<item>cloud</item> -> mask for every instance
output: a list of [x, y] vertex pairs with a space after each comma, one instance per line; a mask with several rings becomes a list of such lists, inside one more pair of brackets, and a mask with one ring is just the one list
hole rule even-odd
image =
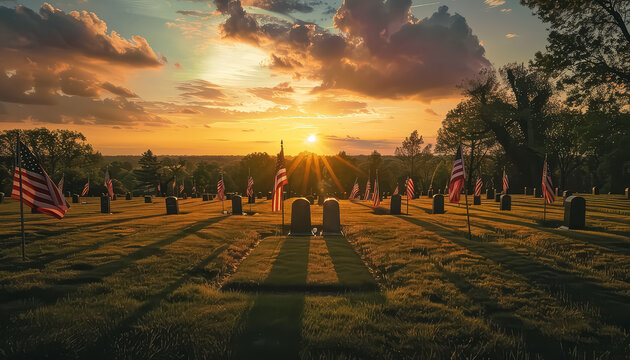
[[101, 87], [106, 90], [115, 95], [121, 96], [122, 97], [129, 98], [138, 97], [137, 95], [130, 90], [126, 88], [121, 86], [117, 86], [109, 82], [104, 82], [106, 83], [101, 84]]
[[426, 110], [425, 108], [425, 112], [430, 115], [439, 117], [442, 115], [440, 115], [432, 109], [431, 108], [427, 108]]
[[304, 108], [307, 113], [328, 116], [342, 116], [356, 114], [367, 114], [371, 112], [367, 107], [367, 103], [359, 101], [345, 100], [337, 100], [331, 97], [324, 97], [322, 96], [317, 99], [304, 104]]
[[324, 135], [320, 136], [324, 141], [333, 145], [331, 146], [342, 148], [350, 152], [355, 151], [359, 153], [363, 153], [367, 151], [382, 149], [392, 149], [399, 144], [399, 141], [380, 139], [361, 139], [361, 138], [348, 135], [341, 137], [333, 135]]
[[203, 18], [208, 18], [214, 15], [213, 14], [212, 12], [201, 11], [199, 10], [180, 10], [175, 12], [178, 14], [182, 14], [181, 15], [198, 17]]
[[287, 95], [294, 93], [294, 90], [287, 81], [279, 84], [272, 88], [266, 87], [260, 87], [247, 90], [252, 94], [262, 99], [273, 102], [277, 104], [284, 105], [291, 105], [295, 103], [295, 101]]
[[505, 0], [484, 0], [484, 3], [488, 5], [490, 7], [496, 7], [501, 6], [505, 4]]
[[221, 28], [223, 37], [255, 44], [271, 53], [267, 65], [274, 71], [292, 74], [296, 78], [306, 78], [320, 82], [313, 92], [334, 89], [341, 89], [376, 98], [429, 100], [448, 97], [456, 93], [456, 86], [465, 78], [473, 76], [482, 68], [492, 66], [485, 56], [485, 50], [462, 16], [449, 13], [447, 7], [443, 6], [430, 17], [420, 20], [413, 17], [410, 10], [411, 0], [345, 0], [334, 17], [335, 26], [339, 33], [333, 34], [313, 24], [298, 22], [294, 24], [266, 21], [258, 23], [255, 17], [246, 13], [238, 0], [229, 2], [228, 18]]
[[220, 90], [220, 86], [201, 79], [197, 79], [182, 83], [176, 88], [182, 92], [181, 95], [185, 97], [195, 97], [200, 99], [209, 100], [216, 100], [225, 98], [224, 93]]
[[514, 33], [509, 33], [504, 36], [507, 38], [514, 38], [519, 37], [519, 35]]
[[512, 9], [506, 8], [499, 10], [504, 13], [508, 13], [512, 11]]
[[178, 70], [182, 70], [183, 68], [179, 62], [175, 62], [174, 65], [174, 67], [178, 69]]

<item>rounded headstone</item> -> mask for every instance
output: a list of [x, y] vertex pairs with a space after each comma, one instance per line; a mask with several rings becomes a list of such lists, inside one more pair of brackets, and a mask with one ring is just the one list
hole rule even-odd
[[437, 194], [433, 196], [432, 213], [435, 214], [444, 214], [444, 196], [440, 194]]
[[234, 195], [231, 197], [232, 205], [232, 215], [241, 215], [243, 214], [242, 209], [242, 197], [238, 195]]
[[393, 215], [397, 215], [401, 214], [401, 196], [398, 194], [394, 195], [392, 195], [390, 203], [390, 214]]
[[586, 202], [584, 198], [576, 196], [568, 196], [564, 201], [564, 225], [570, 229], [583, 229], [585, 225]]
[[599, 195], [600, 193], [600, 191], [598, 187], [596, 186], [595, 185], [592, 189], [592, 195]]
[[129, 191], [126, 195], [126, 200], [132, 200], [132, 195]]
[[494, 197], [495, 202], [500, 203], [501, 201], [501, 196], [503, 195], [499, 194], [495, 194], [495, 199]]
[[75, 203], [76, 204], [80, 202], [80, 196], [77, 194], [73, 194], [72, 199], [72, 203]]
[[506, 194], [502, 195], [501, 194], [500, 203], [500, 210], [503, 211], [511, 211], [511, 196]]
[[109, 196], [107, 195], [103, 196], [101, 196], [101, 213], [105, 213], [109, 214], [111, 211], [111, 200]]
[[523, 193], [524, 195], [528, 195], [528, 188], [526, 187], [524, 187]]
[[493, 189], [487, 189], [486, 192], [486, 196], [488, 200], [496, 199], [495, 198], [495, 190]]
[[323, 235], [336, 235], [341, 234], [340, 213], [340, 209], [338, 200], [333, 198], [329, 198], [324, 201], [323, 206]]
[[481, 205], [481, 196], [474, 196], [473, 201], [473, 205]]
[[152, 203], [152, 197], [150, 196], [145, 196], [144, 198], [144, 202], [147, 203]]
[[209, 194], [203, 194], [202, 197], [202, 201], [209, 201], [210, 199], [210, 198]]
[[298, 236], [312, 236], [312, 231], [311, 220], [310, 205], [309, 201], [305, 198], [296, 198], [292, 203], [291, 222], [290, 231], [289, 235]]
[[259, 200], [263, 198], [262, 192], [258, 192], [257, 195], [257, 199], [259, 199]]
[[179, 213], [178, 199], [174, 196], [170, 196], [165, 199], [167, 216], [168, 215], [178, 215]]
[[268, 192], [266, 198], [266, 200], [272, 200], [272, 192]]

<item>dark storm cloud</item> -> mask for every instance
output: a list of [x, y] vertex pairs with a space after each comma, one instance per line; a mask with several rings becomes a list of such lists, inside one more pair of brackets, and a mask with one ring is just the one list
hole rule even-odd
[[458, 14], [451, 14], [446, 6], [442, 6], [430, 17], [421, 20], [414, 18], [410, 11], [411, 0], [345, 0], [334, 17], [335, 26], [341, 33], [332, 34], [314, 24], [298, 23], [292, 25], [276, 24], [272, 33], [270, 23], [260, 25], [255, 18], [244, 11], [239, 0], [229, 2], [229, 16], [222, 28], [223, 37], [256, 43], [270, 52], [269, 66], [276, 71], [292, 73], [296, 78], [305, 77], [322, 82], [314, 91], [343, 89], [377, 98], [412, 98], [422, 100], [448, 97], [455, 93], [457, 84], [491, 64], [485, 57], [485, 51], [463, 17]]

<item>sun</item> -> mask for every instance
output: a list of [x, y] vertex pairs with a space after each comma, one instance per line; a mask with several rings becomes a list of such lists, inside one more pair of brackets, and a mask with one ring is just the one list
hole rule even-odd
[[307, 143], [311, 143], [311, 144], [316, 142], [317, 139], [315, 134], [312, 134], [308, 136], [306, 140]]

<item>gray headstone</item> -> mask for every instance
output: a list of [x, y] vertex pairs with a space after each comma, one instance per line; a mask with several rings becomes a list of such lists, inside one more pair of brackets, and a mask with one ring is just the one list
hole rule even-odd
[[272, 196], [272, 192], [268, 192], [267, 195], [266, 200], [272, 200], [273, 194]]
[[[2, 192], [0, 192], [0, 204], [4, 202], [3, 201], [5, 194]], [[628, 192], [626, 188], [626, 193]]]
[[202, 201], [209, 201], [210, 199], [210, 198], [209, 194], [203, 194], [202, 197]]
[[132, 200], [132, 195], [129, 191], [126, 195], [126, 200]]
[[397, 195], [392, 195], [390, 203], [390, 214], [392, 215], [396, 215], [401, 214], [401, 197], [398, 193]]
[[318, 197], [317, 204], [321, 206], [323, 205], [325, 198], [324, 200], [324, 195], [322, 194], [321, 193]]
[[101, 196], [101, 213], [105, 213], [109, 214], [111, 211], [111, 202], [110, 197], [107, 195], [103, 196]]
[[71, 198], [72, 195], [70, 191], [67, 191], [66, 193], [66, 197]]
[[259, 199], [259, 200], [263, 198], [262, 192], [258, 192], [257, 195], [257, 199]]
[[583, 229], [585, 225], [586, 202], [584, 198], [576, 196], [568, 196], [564, 201], [564, 225], [571, 229]]
[[248, 196], [248, 204], [255, 204], [256, 197], [253, 194], [252, 196]]
[[241, 215], [243, 214], [242, 207], [242, 197], [238, 195], [234, 195], [231, 197], [232, 205], [232, 215]]
[[524, 187], [523, 195], [524, 193], [524, 195], [528, 195], [528, 188], [526, 187]]
[[80, 202], [80, 196], [77, 194], [73, 194], [72, 199], [72, 203], [75, 203], [76, 204]]
[[592, 195], [599, 195], [600, 193], [600, 191], [598, 187], [596, 186], [595, 185], [592, 189]]
[[315, 200], [313, 196], [311, 195], [310, 195], [305, 198], [309, 201], [310, 205], [314, 205], [315, 204]]
[[[625, 191], [625, 195], [626, 199], [630, 199], [630, 188], [626, 188]], [[0, 193], [2, 196], [0, 196], [1, 198], [3, 195], [5, 195]], [[0, 202], [1, 204], [1, 200], [0, 198]]]
[[444, 214], [444, 196], [440, 194], [437, 194], [433, 196], [433, 204], [432, 211], [433, 209], [433, 214]]
[[473, 201], [473, 205], [481, 205], [481, 196], [474, 196]]
[[311, 216], [310, 209], [310, 204], [307, 199], [303, 198], [296, 198], [292, 203], [291, 223], [289, 235], [296, 236], [312, 236]]
[[555, 189], [555, 197], [558, 197], [559, 190], [557, 186]]
[[503, 195], [499, 194], [495, 194], [495, 202], [500, 203], [501, 201], [501, 196]]
[[179, 213], [179, 208], [178, 201], [177, 197], [172, 196], [165, 198], [166, 207], [166, 211], [167, 215], [178, 215]]
[[341, 234], [340, 213], [340, 209], [338, 200], [333, 198], [329, 198], [324, 201], [323, 208], [323, 235], [337, 235]]
[[493, 189], [487, 189], [486, 192], [486, 196], [488, 200], [491, 200], [495, 198], [495, 190]]
[[571, 191], [566, 190], [564, 191], [563, 192], [563, 199], [565, 199], [573, 195], [573, 192]]
[[144, 202], [147, 203], [152, 203], [152, 197], [150, 196], [145, 196], [144, 198]]
[[500, 205], [500, 210], [505, 211], [511, 211], [511, 196], [506, 194], [502, 195], [501, 194]]

